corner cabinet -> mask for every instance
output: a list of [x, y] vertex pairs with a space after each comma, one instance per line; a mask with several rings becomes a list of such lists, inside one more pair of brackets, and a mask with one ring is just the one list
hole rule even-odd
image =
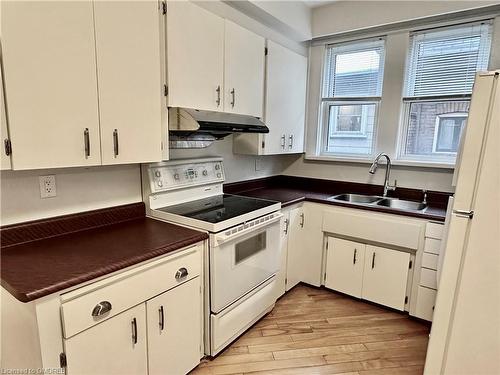
[[266, 69], [266, 88], [264, 121], [269, 128], [270, 132], [262, 135], [244, 134], [235, 136], [233, 149], [234, 153], [263, 155], [302, 153], [304, 149], [305, 118], [307, 75], [307, 58], [292, 51], [268, 39], [267, 44]]
[[167, 61], [168, 83], [168, 106], [173, 107], [183, 107], [248, 115], [261, 118], [263, 114], [265, 43], [264, 38], [189, 1], [167, 1]]
[[198, 365], [204, 354], [203, 338], [204, 328], [203, 254], [207, 246], [207, 242], [200, 243], [143, 263], [82, 286], [26, 303], [19, 302], [2, 287], [2, 319], [5, 327], [2, 331], [2, 337], [12, 343], [9, 350], [2, 353], [2, 368], [64, 368], [67, 375], [109, 374], [113, 375], [132, 374], [186, 374]]
[[2, 53], [8, 125], [12, 147], [12, 169], [52, 168], [152, 161], [161, 161], [162, 89], [160, 59], [160, 11], [157, 1], [108, 3], [99, 1], [23, 2], [10, 1], [2, 3]]

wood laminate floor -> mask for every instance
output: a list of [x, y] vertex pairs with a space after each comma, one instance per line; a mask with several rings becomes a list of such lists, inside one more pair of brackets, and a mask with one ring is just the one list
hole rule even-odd
[[422, 374], [428, 340], [429, 327], [425, 324], [411, 319], [407, 315], [389, 310], [323, 289], [317, 289], [302, 285], [298, 285], [278, 301], [273, 311], [249, 330], [214, 359], [204, 361], [190, 373], [195, 375], [210, 374], [347, 374], [351, 375]]

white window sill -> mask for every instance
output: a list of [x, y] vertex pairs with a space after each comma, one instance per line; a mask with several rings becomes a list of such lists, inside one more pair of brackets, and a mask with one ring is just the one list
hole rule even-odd
[[[314, 155], [309, 155], [305, 154], [304, 159], [313, 161], [334, 162], [356, 163], [367, 164], [371, 164], [376, 156], [362, 157], [344, 157], [336, 156]], [[428, 162], [408, 160], [397, 159], [393, 159], [390, 163], [394, 166], [403, 166], [423, 168], [445, 169], [452, 170], [455, 168], [455, 164], [452, 164], [440, 162]]]

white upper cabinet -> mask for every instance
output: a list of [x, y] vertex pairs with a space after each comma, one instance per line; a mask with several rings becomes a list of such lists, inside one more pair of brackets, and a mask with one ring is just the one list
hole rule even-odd
[[0, 160], [0, 169], [3, 170], [7, 169], [11, 169], [10, 151], [8, 149], [10, 148], [9, 143], [10, 142], [8, 133], [6, 113], [5, 108], [5, 104], [3, 90], [3, 85], [2, 74], [0, 74], [0, 105], [1, 117], [0, 140], [1, 153]]
[[172, 107], [183, 107], [217, 111], [223, 111], [224, 45], [224, 19], [188, 1], [169, 1], [167, 5], [167, 65], [168, 87], [168, 105]]
[[24, 169], [97, 165], [101, 164], [99, 133], [98, 102], [93, 10], [92, 2], [58, 1], [51, 2], [23, 1], [2, 2], [1, 14], [3, 59], [9, 128], [12, 146], [12, 165], [14, 169]]
[[306, 96], [307, 64], [307, 58], [296, 53], [272, 41], [268, 41], [268, 49], [266, 79], [266, 100], [264, 121], [271, 131], [265, 137], [265, 154], [292, 153], [301, 153], [304, 149], [305, 102]]
[[262, 37], [230, 21], [225, 20], [225, 41], [224, 64], [224, 111], [227, 112], [249, 115], [261, 118], [263, 114], [264, 80], [265, 50], [265, 39]]
[[157, 161], [161, 160], [161, 117], [163, 96], [161, 74], [160, 39], [160, 20], [157, 1], [125, 1], [121, 2], [98, 1], [94, 2], [95, 18], [98, 84], [99, 88], [99, 105], [102, 158], [103, 164], [114, 164]]

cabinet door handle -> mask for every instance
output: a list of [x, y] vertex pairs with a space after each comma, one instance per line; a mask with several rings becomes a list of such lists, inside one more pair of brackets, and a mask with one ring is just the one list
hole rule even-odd
[[232, 90], [230, 92], [232, 96], [232, 100], [230, 104], [231, 104], [232, 108], [234, 108], [235, 104], [235, 90], [233, 87]]
[[289, 220], [287, 219], [285, 219], [285, 226], [284, 233], [287, 234], [288, 234], [289, 222]]
[[286, 140], [286, 136], [284, 133], [281, 137], [281, 148], [283, 149], [285, 148]]
[[356, 263], [357, 249], [354, 249], [353, 262], [353, 264], [357, 264]]
[[89, 130], [90, 129], [86, 128], [84, 130], [84, 140], [85, 158], [91, 157], [90, 156], [90, 151], [91, 153], [90, 147], [91, 147], [90, 143]]
[[176, 272], [175, 277], [178, 281], [179, 280], [188, 276], [188, 270], [184, 267], [182, 267]]
[[289, 137], [289, 148], [291, 149], [293, 147], [293, 143], [294, 137], [295, 136], [291, 135]]
[[376, 254], [377, 253], [373, 252], [372, 257], [372, 264], [371, 268], [374, 269], [375, 265], [375, 256]]
[[300, 224], [301, 228], [305, 227], [304, 226], [304, 213], [301, 213], [300, 216], [301, 219]]
[[137, 322], [135, 316], [132, 320], [131, 325], [132, 323], [132, 340], [133, 344], [137, 344], [138, 337]]
[[217, 85], [216, 91], [217, 97], [216, 101], [217, 107], [219, 107], [221, 103], [221, 89], [220, 84], [218, 87]]
[[164, 328], [164, 309], [162, 304], [159, 309], [159, 325], [161, 332]]
[[113, 132], [113, 136], [114, 154], [115, 159], [119, 154], [119, 145], [118, 134], [118, 130], [116, 129], [115, 128]]

